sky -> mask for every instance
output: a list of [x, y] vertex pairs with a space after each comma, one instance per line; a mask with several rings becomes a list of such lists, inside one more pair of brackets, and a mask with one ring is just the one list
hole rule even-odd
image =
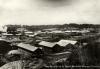
[[42, 25], [55, 24], [76, 23], [80, 24], [84, 23], [95, 24], [99, 24], [100, 20], [99, 17], [100, 19], [100, 0], [0, 0], [0, 25], [14, 24], [29, 25]]

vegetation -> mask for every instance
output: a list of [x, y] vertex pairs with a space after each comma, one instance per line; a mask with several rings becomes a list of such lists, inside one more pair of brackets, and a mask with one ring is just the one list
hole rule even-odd
[[56, 25], [30, 25], [32, 26], [24, 25], [20, 26], [22, 25], [7, 25], [7, 27], [9, 27], [16, 28], [14, 30], [18, 28], [24, 27], [25, 28], [31, 31], [36, 31], [44, 29], [55, 28], [63, 29], [66, 28], [76, 28], [80, 29], [87, 28], [92, 28], [96, 29], [100, 28], [100, 25], [98, 23], [97, 25], [91, 24], [82, 24], [70, 23], [70, 24]]

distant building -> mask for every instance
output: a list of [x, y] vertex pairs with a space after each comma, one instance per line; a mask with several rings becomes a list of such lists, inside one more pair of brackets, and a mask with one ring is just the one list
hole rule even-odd
[[30, 31], [26, 31], [28, 32], [24, 32], [25, 35], [31, 37], [35, 36], [34, 35], [34, 33]]
[[0, 26], [0, 31], [3, 32], [7, 32], [7, 26]]
[[63, 31], [66, 33], [87, 33], [91, 31], [87, 30], [83, 29], [84, 30], [69, 30]]
[[1, 37], [5, 39], [15, 41], [19, 41], [21, 36], [21, 34], [17, 34], [15, 35], [6, 33], [2, 33]]
[[12, 39], [13, 37], [12, 38], [13, 34], [3, 33], [2, 34], [2, 38], [8, 39]]
[[50, 28], [48, 29], [44, 29], [41, 31], [48, 32], [49, 32], [57, 30], [57, 28]]
[[57, 33], [55, 34], [59, 33], [57, 34], [62, 33], [63, 33], [65, 32], [58, 30], [54, 30], [56, 31], [52, 31], [52, 33]]
[[24, 32], [28, 31], [24, 28], [17, 28], [17, 31], [19, 32], [26, 31]]

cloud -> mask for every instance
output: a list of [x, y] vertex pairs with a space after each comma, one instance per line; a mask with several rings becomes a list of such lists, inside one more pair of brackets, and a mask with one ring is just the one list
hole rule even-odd
[[58, 24], [74, 22], [77, 23], [99, 23], [100, 21], [100, 0], [0, 0], [0, 24], [29, 24], [33, 25], [32, 24], [36, 25], [45, 24]]
[[73, 4], [78, 1], [76, 0], [38, 0], [41, 1], [39, 2], [43, 4], [42, 5], [49, 7], [59, 7], [68, 6]]

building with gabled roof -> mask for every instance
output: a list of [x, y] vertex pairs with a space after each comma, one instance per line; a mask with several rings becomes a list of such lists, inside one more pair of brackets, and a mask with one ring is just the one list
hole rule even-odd
[[57, 44], [64, 47], [68, 45], [69, 44], [75, 45], [77, 42], [78, 41], [68, 40], [59, 40], [61, 41], [57, 42]]
[[[28, 58], [32, 56], [37, 56], [37, 54], [38, 54], [38, 56], [40, 56], [40, 54], [38, 54], [38, 52], [41, 52], [41, 49], [39, 49], [39, 47], [35, 47], [36, 46], [30, 45], [30, 44], [20, 43], [17, 45], [18, 49], [24, 55], [21, 57]], [[37, 51], [39, 51], [37, 52]]]
[[56, 45], [56, 42], [52, 42], [51, 44], [51, 42], [41, 41], [39, 44], [39, 45], [52, 48], [53, 47]]
[[38, 45], [41, 47], [45, 54], [48, 54], [53, 53], [53, 48], [56, 44], [56, 42], [53, 42], [41, 41]]
[[34, 46], [33, 46], [29, 44], [20, 43], [16, 46], [27, 50], [28, 50], [32, 52], [33, 52], [37, 49], [39, 48]]
[[51, 42], [41, 41], [39, 44], [43, 49], [45, 52], [51, 53], [55, 53], [65, 51], [71, 50], [70, 51], [74, 49], [75, 47], [73, 46], [77, 44], [77, 41], [71, 40], [63, 40], [65, 39], [61, 40], [57, 42]]

